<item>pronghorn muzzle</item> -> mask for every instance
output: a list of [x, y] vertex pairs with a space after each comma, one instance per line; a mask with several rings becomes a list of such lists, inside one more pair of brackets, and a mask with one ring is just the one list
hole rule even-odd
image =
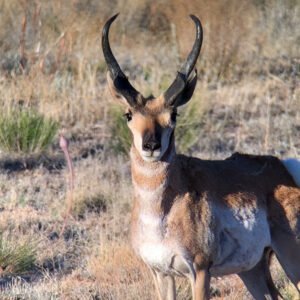
[[157, 150], [160, 150], [161, 146], [161, 135], [159, 131], [155, 132], [155, 134], [151, 134], [148, 130], [144, 132], [143, 137], [143, 151], [148, 151], [151, 153], [152, 153]]

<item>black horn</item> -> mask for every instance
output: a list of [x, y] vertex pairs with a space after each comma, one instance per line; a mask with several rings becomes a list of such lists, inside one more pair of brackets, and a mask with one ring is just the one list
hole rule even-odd
[[203, 37], [203, 32], [201, 23], [199, 19], [193, 15], [189, 15], [194, 22], [196, 26], [196, 38], [192, 49], [188, 56], [187, 60], [185, 62], [182, 66], [177, 74], [176, 78], [164, 94], [166, 103], [169, 107], [170, 106], [176, 105], [175, 101], [178, 97], [184, 90], [186, 86], [189, 82], [189, 77], [195, 65], [201, 49]]
[[133, 107], [137, 105], [137, 100], [140, 93], [132, 86], [123, 72], [120, 67], [111, 50], [109, 42], [109, 30], [111, 25], [117, 17], [118, 13], [108, 20], [105, 24], [103, 28], [102, 35], [102, 48], [105, 60], [112, 79], [115, 87], [118, 91], [127, 101], [129, 105]]

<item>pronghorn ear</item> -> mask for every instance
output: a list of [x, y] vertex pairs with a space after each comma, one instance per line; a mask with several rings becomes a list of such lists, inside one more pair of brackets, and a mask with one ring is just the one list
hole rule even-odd
[[197, 70], [195, 69], [193, 76], [190, 78], [188, 80], [185, 87], [181, 93], [178, 96], [174, 102], [173, 106], [177, 107], [185, 104], [190, 100], [194, 92], [196, 86], [197, 80]]

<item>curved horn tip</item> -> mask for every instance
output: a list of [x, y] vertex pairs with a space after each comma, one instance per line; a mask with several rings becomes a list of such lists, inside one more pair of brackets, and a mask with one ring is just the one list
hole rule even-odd
[[193, 20], [196, 25], [197, 38], [200, 39], [202, 45], [203, 35], [203, 30], [201, 22], [199, 19], [199, 18], [192, 14], [189, 15], [192, 20]]
[[119, 13], [116, 14], [107, 20], [103, 28], [103, 35], [107, 33], [111, 24], [112, 24], [117, 17], [118, 17]]
[[190, 14], [190, 16], [189, 14], [190, 18], [194, 21], [196, 25], [200, 27], [200, 28], [202, 32], [202, 25], [200, 19], [194, 15]]
[[191, 19], [195, 22], [196, 25], [200, 27], [199, 29], [202, 31], [203, 30], [202, 27], [201, 20], [200, 22], [199, 18], [194, 15], [191, 14], [189, 15]]
[[117, 13], [111, 17], [108, 21], [112, 22], [117, 18], [120, 13], [119, 12]]
[[201, 23], [200, 22], [199, 18], [192, 14], [189, 15], [189, 16], [194, 22], [199, 23], [197, 22]]

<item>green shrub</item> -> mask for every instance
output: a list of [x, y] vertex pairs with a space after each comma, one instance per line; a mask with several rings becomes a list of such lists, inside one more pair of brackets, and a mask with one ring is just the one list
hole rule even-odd
[[191, 147], [197, 142], [201, 125], [202, 112], [199, 108], [199, 100], [195, 99], [187, 104], [187, 105], [180, 109], [178, 118], [177, 119], [177, 123], [175, 131], [176, 147], [178, 153], [186, 153], [189, 149]]
[[18, 153], [27, 154], [44, 152], [51, 143], [58, 129], [59, 124], [53, 120], [37, 113], [37, 112], [31, 109], [14, 109], [8, 114], [2, 111], [0, 114], [0, 150], [7, 153]]
[[36, 252], [33, 246], [27, 242], [23, 244], [17, 244], [14, 242], [7, 241], [2, 238], [0, 240], [0, 267], [1, 273], [18, 274], [24, 273], [31, 270], [35, 266], [36, 256]]
[[124, 116], [124, 111], [122, 107], [116, 106], [112, 106], [110, 113], [111, 127], [110, 125], [111, 137], [111, 147], [116, 154], [128, 154], [129, 150], [130, 150], [131, 140], [129, 128], [128, 128], [126, 119]]

